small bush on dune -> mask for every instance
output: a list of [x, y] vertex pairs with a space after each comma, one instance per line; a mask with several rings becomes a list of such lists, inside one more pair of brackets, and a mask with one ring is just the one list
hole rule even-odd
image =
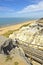
[[16, 60], [16, 62], [14, 62], [14, 65], [18, 65], [19, 64]]
[[3, 34], [3, 36], [8, 37], [10, 37], [8, 36], [14, 32], [14, 30], [9, 30], [9, 31]]
[[6, 61], [12, 60], [12, 56], [11, 58], [9, 54], [6, 58]]

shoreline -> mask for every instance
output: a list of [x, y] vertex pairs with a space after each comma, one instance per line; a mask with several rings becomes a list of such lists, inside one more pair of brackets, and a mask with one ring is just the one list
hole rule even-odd
[[32, 20], [26, 20], [28, 21], [24, 21], [17, 23], [8, 24], [4, 25], [0, 25], [0, 28], [7, 27], [9, 26], [21, 24], [25, 22], [34, 21]]
[[35, 20], [30, 20], [32, 21], [27, 21], [20, 23], [13, 25], [15, 24], [6, 26], [3, 27], [0, 27], [0, 35], [2, 35], [9, 31], [9, 30], [13, 30], [11, 31], [19, 29], [21, 26], [31, 23], [37, 21]]

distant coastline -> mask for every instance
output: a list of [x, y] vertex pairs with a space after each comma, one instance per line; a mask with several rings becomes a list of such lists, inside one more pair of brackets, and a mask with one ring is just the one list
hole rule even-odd
[[[15, 21], [15, 19], [14, 20], [12, 19], [12, 21], [11, 21], [11, 18], [10, 21], [8, 20], [8, 22], [6, 22], [7, 20], [5, 22], [2, 20], [2, 22], [0, 21], [0, 23], [2, 23], [0, 24], [0, 35], [2, 35], [5, 34], [6, 32], [8, 32], [8, 31], [13, 31], [19, 29], [21, 26], [23, 26], [23, 25], [31, 23], [31, 22], [35, 22], [37, 19], [35, 20], [35, 19], [30, 19], [28, 18], [28, 19], [23, 19], [22, 21], [20, 18], [18, 19], [16, 18], [17, 20]], [[3, 24], [2, 26], [1, 24]], [[4, 24], [3, 23], [4, 23]], [[5, 24], [5, 25], [4, 25]]]
[[33, 20], [29, 21], [26, 21], [22, 23], [20, 23], [13, 25], [15, 24], [3, 27], [0, 28], [0, 35], [2, 35], [9, 31], [17, 30], [18, 29], [22, 26], [28, 24], [32, 22], [35, 22], [37, 20]]
[[9, 25], [14, 25], [25, 22], [26, 21], [36, 20], [32, 18], [0, 18], [0, 29], [2, 27], [11, 26]]

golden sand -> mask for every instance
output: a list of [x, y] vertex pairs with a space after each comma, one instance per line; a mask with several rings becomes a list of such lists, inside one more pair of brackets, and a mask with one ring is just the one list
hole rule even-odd
[[29, 24], [35, 21], [36, 20], [31, 20], [33, 21], [26, 21], [26, 22], [14, 25], [12, 25], [0, 28], [0, 35], [4, 34], [10, 30], [16, 30], [20, 28], [20, 27], [24, 25]]

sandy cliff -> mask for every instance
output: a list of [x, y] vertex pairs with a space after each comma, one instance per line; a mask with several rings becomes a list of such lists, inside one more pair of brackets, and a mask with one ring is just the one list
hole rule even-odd
[[23, 26], [19, 29], [17, 33], [15, 31], [12, 35], [8, 36], [13, 39], [14, 41], [15, 39], [15, 38], [21, 43], [28, 43], [28, 46], [30, 44], [34, 46], [36, 46], [36, 49], [38, 45], [39, 47], [37, 48], [41, 48], [42, 47], [43, 49], [43, 18], [40, 19], [34, 22], [31, 22], [31, 23], [27, 25], [27, 24]]

